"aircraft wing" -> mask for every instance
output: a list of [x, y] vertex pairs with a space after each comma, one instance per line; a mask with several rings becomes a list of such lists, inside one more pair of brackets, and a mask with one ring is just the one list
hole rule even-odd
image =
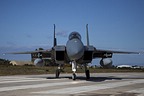
[[38, 50], [34, 51], [29, 51], [21, 52], [17, 52], [7, 53], [10, 54], [27, 54], [40, 53], [51, 53], [52, 50]]
[[93, 54], [93, 58], [103, 58], [110, 57], [111, 58], [113, 54], [140, 54], [140, 52], [134, 52], [122, 51], [108, 50], [99, 49], [95, 49]]
[[119, 51], [109, 50], [97, 49], [94, 51], [96, 52], [100, 53], [98, 52], [107, 53], [111, 53], [124, 54], [140, 54], [140, 52], [136, 52], [124, 51]]

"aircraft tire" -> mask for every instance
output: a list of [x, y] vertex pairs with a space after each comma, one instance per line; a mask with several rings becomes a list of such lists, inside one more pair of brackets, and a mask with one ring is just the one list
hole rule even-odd
[[88, 70], [85, 71], [86, 77], [86, 79], [90, 79], [90, 71]]
[[74, 72], [72, 75], [72, 79], [75, 80], [76, 80], [76, 74]]
[[58, 68], [56, 71], [56, 78], [59, 78], [60, 72], [60, 70]]

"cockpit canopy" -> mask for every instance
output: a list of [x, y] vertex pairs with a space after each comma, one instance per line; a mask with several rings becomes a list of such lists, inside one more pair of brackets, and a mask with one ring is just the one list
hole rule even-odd
[[72, 32], [69, 36], [69, 40], [70, 40], [74, 38], [76, 38], [81, 39], [81, 35], [77, 32]]

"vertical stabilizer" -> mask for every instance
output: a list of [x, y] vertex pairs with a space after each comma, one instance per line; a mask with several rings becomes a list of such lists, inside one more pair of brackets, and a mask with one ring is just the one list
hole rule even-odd
[[55, 35], [56, 35], [55, 32], [55, 25], [54, 23], [54, 46], [53, 44], [54, 48], [57, 44], [56, 36]]
[[88, 28], [88, 24], [86, 24], [86, 34], [87, 42], [87, 46], [89, 46], [89, 39]]

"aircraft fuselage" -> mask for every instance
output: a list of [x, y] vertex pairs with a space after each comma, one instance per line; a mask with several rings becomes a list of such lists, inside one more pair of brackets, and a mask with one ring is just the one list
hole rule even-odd
[[81, 42], [81, 37], [79, 33], [75, 32], [72, 32], [69, 37], [69, 39], [66, 44], [66, 51], [68, 56], [71, 61], [74, 60], [75, 61], [81, 58], [84, 54], [84, 45], [82, 41]]

